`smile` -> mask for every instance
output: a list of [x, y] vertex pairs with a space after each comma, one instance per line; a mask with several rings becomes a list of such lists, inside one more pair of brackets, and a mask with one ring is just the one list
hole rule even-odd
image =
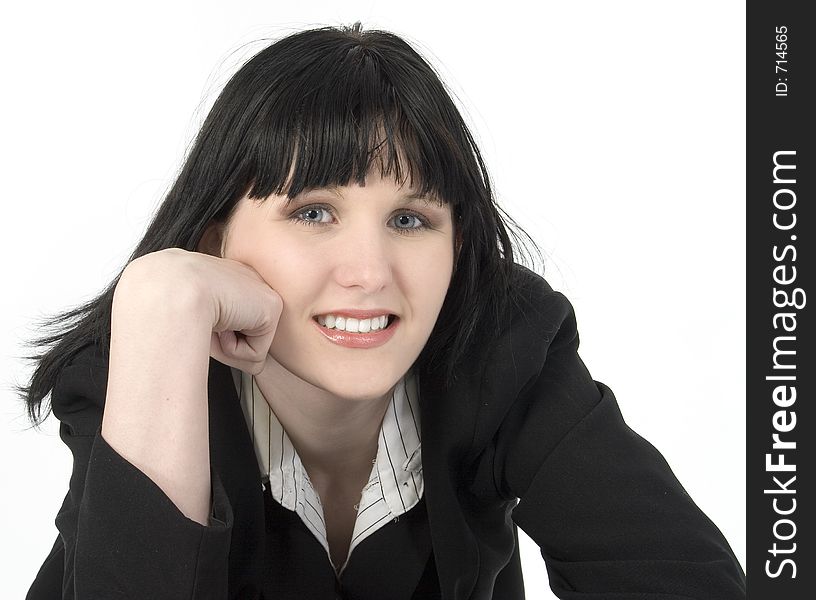
[[[337, 322], [334, 328], [329, 328], [324, 317], [316, 317], [312, 319], [315, 327], [324, 337], [333, 343], [341, 346], [353, 348], [373, 348], [383, 345], [394, 335], [400, 322], [399, 318], [393, 315], [388, 315], [384, 328], [370, 329], [371, 318], [362, 320], [369, 322], [369, 330], [365, 331], [359, 327], [360, 323], [341, 323], [345, 327], [341, 329], [336, 328]], [[354, 329], [356, 324], [357, 332], [347, 330], [344, 328]], [[376, 318], [372, 320], [381, 322], [381, 318]], [[346, 321], [358, 321], [350, 318]], [[321, 325], [320, 320], [325, 321]]]
[[350, 333], [366, 333], [384, 329], [391, 323], [396, 316], [384, 314], [384, 315], [361, 319], [336, 315], [328, 314], [326, 315], [320, 315], [316, 317], [317, 321], [323, 326], [329, 329], [333, 329], [344, 330]]

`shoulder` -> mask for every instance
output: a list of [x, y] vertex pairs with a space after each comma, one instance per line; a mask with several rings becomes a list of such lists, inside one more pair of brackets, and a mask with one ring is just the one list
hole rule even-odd
[[89, 342], [79, 348], [60, 371], [51, 393], [51, 407], [54, 415], [63, 423], [70, 427], [73, 434], [93, 435], [101, 419], [107, 391], [108, 367], [108, 353], [100, 344]]
[[102, 378], [102, 384], [106, 386], [109, 358], [107, 348], [103, 348], [101, 344], [93, 342], [88, 342], [75, 351], [60, 373], [57, 386], [69, 384], [73, 382], [89, 380], [100, 383], [98, 379]]
[[493, 308], [493, 312], [477, 325], [465, 356], [457, 364], [451, 393], [461, 392], [470, 396], [487, 391], [492, 398], [511, 398], [535, 373], [540, 372], [552, 344], [574, 339], [577, 335], [573, 306], [563, 294], [554, 290], [545, 277], [515, 262], [508, 274], [506, 291]]
[[528, 355], [540, 364], [545, 359], [551, 344], [557, 337], [566, 341], [578, 337], [573, 306], [566, 296], [560, 292], [554, 290], [545, 277], [516, 262], [513, 267], [507, 304], [501, 320], [503, 328], [497, 340], [482, 340], [490, 350], [491, 357], [487, 365], [496, 364], [495, 359], [503, 354], [511, 354], [515, 360], [517, 354], [522, 359]]
[[517, 412], [516, 416], [522, 419], [531, 396], [530, 391], [541, 383], [550, 367], [554, 367], [553, 354], [561, 348], [571, 355], [577, 350], [577, 330], [572, 306], [564, 295], [553, 290], [544, 277], [517, 263], [512, 272], [511, 286], [505, 307], [498, 316], [499, 328], [482, 327], [474, 340], [470, 360], [460, 363], [453, 383], [445, 392], [445, 402], [432, 402], [427, 410], [433, 413], [433, 422], [446, 424], [445, 434], [450, 436], [452, 431], [461, 431], [460, 444], [467, 437], [468, 457], [475, 458], [484, 450], [513, 412]]

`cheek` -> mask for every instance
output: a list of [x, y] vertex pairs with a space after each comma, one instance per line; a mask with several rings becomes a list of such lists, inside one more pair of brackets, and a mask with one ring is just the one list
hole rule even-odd
[[410, 281], [412, 296], [420, 303], [422, 315], [427, 315], [428, 321], [435, 322], [443, 303], [450, 285], [453, 270], [452, 259], [452, 251], [442, 251], [434, 254], [426, 260], [416, 263], [406, 281]]
[[274, 241], [257, 236], [255, 238], [247, 237], [236, 250], [235, 255], [230, 257], [245, 263], [255, 269], [268, 285], [283, 295], [284, 291], [303, 278], [305, 266], [311, 264], [311, 260], [293, 245], [281, 240]]
[[293, 244], [269, 244], [256, 259], [256, 269], [265, 282], [280, 295], [283, 301], [283, 310], [279, 327], [284, 331], [303, 322], [304, 317], [314, 308], [315, 298], [320, 297], [321, 290], [327, 278], [327, 266], [325, 261], [311, 249]]

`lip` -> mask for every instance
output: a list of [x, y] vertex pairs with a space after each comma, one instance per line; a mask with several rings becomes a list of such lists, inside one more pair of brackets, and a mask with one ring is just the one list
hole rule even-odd
[[320, 313], [316, 313], [313, 317], [324, 315], [331, 315], [363, 319], [384, 315], [395, 315], [395, 312], [386, 308], [380, 308], [364, 310], [356, 309], [346, 308], [342, 309], [329, 310]]
[[[395, 316], [393, 322], [385, 329], [374, 332], [362, 333], [352, 333], [340, 330], [332, 329], [328, 329], [322, 326], [313, 317], [312, 322], [319, 332], [331, 342], [341, 346], [352, 348], [374, 348], [382, 345], [391, 339], [400, 323], [400, 319]], [[390, 313], [372, 313], [375, 314], [392, 314]]]

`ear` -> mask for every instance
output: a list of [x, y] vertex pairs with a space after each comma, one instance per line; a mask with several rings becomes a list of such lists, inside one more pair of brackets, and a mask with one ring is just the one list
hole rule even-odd
[[214, 220], [208, 224], [203, 233], [197, 246], [197, 251], [203, 253], [218, 257], [223, 257], [223, 242], [224, 224]]

